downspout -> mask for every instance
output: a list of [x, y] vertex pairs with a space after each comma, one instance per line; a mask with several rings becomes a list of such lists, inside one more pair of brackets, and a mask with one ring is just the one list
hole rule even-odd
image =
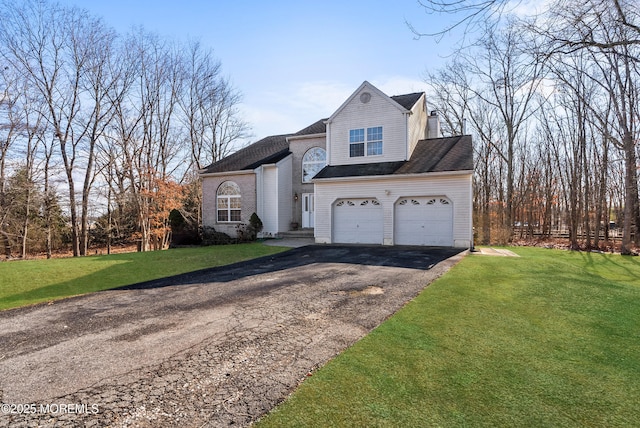
[[264, 171], [262, 165], [255, 169], [256, 177], [256, 184], [255, 188], [256, 194], [256, 210], [257, 214], [261, 219], [265, 217], [263, 216], [264, 212]]
[[332, 165], [331, 156], [331, 133], [330, 128], [331, 122], [327, 120], [326, 125], [326, 126], [325, 149], [327, 154], [327, 165]]
[[403, 160], [408, 161], [409, 159], [409, 119], [410, 113], [404, 113], [405, 117], [405, 159]]
[[471, 252], [475, 251], [474, 235], [473, 224], [473, 173], [469, 178], [470, 183], [469, 202], [470, 212], [471, 214], [469, 220], [469, 231], [470, 235], [469, 242], [469, 249]]

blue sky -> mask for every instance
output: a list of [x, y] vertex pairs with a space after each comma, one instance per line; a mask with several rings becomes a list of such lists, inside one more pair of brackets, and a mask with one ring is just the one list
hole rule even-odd
[[442, 17], [428, 16], [416, 0], [271, 1], [137, 0], [58, 0], [63, 4], [79, 6], [104, 19], [106, 23], [123, 34], [138, 24], [160, 35], [181, 40], [194, 39], [211, 48], [222, 64], [223, 72], [243, 95], [242, 113], [252, 127], [254, 141], [267, 135], [294, 132], [332, 113], [364, 80], [368, 80], [389, 95], [395, 95], [426, 90], [422, 77], [427, 69], [432, 70], [442, 66], [452, 51], [450, 42], [455, 36], [448, 36], [439, 43], [429, 37], [416, 40], [405, 21], [426, 32], [443, 26]]

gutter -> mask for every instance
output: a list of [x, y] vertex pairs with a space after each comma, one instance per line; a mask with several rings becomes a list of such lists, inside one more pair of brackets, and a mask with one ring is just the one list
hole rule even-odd
[[342, 177], [322, 178], [312, 179], [313, 183], [330, 182], [355, 181], [367, 181], [394, 178], [402, 179], [406, 178], [427, 177], [442, 177], [464, 175], [472, 175], [474, 171], [472, 170], [458, 170], [456, 171], [426, 172], [426, 173], [398, 174], [377, 175], [371, 176], [348, 176]]
[[200, 172], [204, 170], [199, 171], [200, 178], [201, 177], [215, 177], [231, 175], [239, 175], [254, 174], [254, 170], [252, 169], [253, 170], [248, 170], [228, 171], [224, 172], [208, 173]]
[[286, 138], [287, 143], [288, 142], [292, 140], [296, 140], [309, 139], [317, 138], [326, 137], [326, 132], [322, 133], [311, 134], [299, 135], [294, 135], [287, 137]]

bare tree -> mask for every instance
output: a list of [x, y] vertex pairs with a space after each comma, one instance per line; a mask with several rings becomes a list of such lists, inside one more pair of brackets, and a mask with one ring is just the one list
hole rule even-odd
[[[65, 7], [47, 0], [27, 0], [20, 2], [0, 0], [0, 56], [2, 63], [0, 90], [0, 217], [14, 221], [16, 210], [9, 210], [5, 189], [8, 177], [13, 177], [19, 168], [17, 159], [26, 159], [27, 181], [35, 184], [32, 195], [42, 194], [42, 221], [48, 231], [42, 235], [47, 254], [51, 255], [54, 226], [60, 218], [56, 189], [62, 178], [66, 188], [73, 255], [87, 255], [91, 237], [92, 209], [106, 205], [110, 221], [113, 207], [121, 226], [127, 215], [135, 218], [142, 250], [165, 246], [168, 240], [166, 210], [176, 204], [166, 195], [180, 195], [183, 181], [192, 181], [194, 170], [229, 154], [237, 140], [246, 137], [248, 128], [238, 112], [240, 94], [221, 73], [220, 62], [198, 44], [185, 45], [165, 40], [142, 29], [122, 39], [98, 19], [81, 9]], [[5, 247], [10, 249], [18, 235], [9, 235], [1, 221], [0, 231]], [[25, 220], [22, 224], [22, 252], [27, 251], [27, 234], [32, 225]], [[15, 102], [24, 99], [22, 111]], [[190, 195], [190, 204], [201, 199]], [[199, 187], [189, 185], [191, 195]], [[14, 199], [15, 204], [31, 203]], [[193, 218], [199, 220], [199, 211]]]
[[230, 81], [221, 75], [221, 63], [214, 59], [212, 52], [203, 49], [199, 43], [191, 43], [184, 59], [185, 67], [185, 82], [180, 99], [183, 121], [188, 132], [192, 158], [192, 162], [198, 170], [211, 163], [216, 161], [229, 154], [234, 143], [248, 136], [249, 129], [247, 123], [240, 118], [238, 108], [241, 98], [240, 94], [232, 87]]
[[123, 66], [116, 54], [116, 35], [99, 21], [89, 22], [85, 33], [77, 36], [87, 38], [86, 69], [81, 84], [81, 88], [83, 93], [89, 101], [79, 127], [86, 140], [85, 152], [86, 156], [86, 161], [82, 191], [81, 236], [81, 254], [85, 255], [87, 251], [89, 238], [88, 234], [89, 224], [89, 204], [92, 186], [96, 177], [95, 170], [95, 159], [98, 141], [105, 135], [105, 130], [114, 118], [114, 101], [121, 99], [124, 95], [125, 86], [121, 84]]
[[[589, 57], [592, 72], [586, 76], [599, 88], [606, 100], [602, 104], [609, 106], [604, 114], [596, 102], [586, 102], [585, 107], [591, 115], [600, 132], [605, 138], [603, 145], [607, 146], [609, 141], [622, 152], [625, 168], [624, 186], [625, 190], [624, 203], [622, 252], [629, 255], [632, 235], [635, 231], [636, 246], [640, 243], [640, 212], [638, 208], [638, 182], [637, 175], [638, 167], [636, 142], [640, 131], [636, 124], [639, 116], [638, 103], [638, 80], [640, 61], [640, 44], [638, 40], [638, 10], [629, 1], [588, 1], [583, 5], [578, 6], [560, 2], [558, 6], [558, 17], [541, 32], [547, 37], [547, 48], [556, 63], [566, 63], [567, 52], [574, 56]], [[576, 75], [584, 72], [584, 65], [572, 67], [569, 75]], [[559, 73], [557, 77], [576, 90], [575, 85], [571, 85], [564, 73]]]
[[469, 117], [469, 104], [472, 97], [471, 83], [469, 77], [466, 73], [466, 68], [463, 61], [453, 60], [444, 68], [426, 73], [425, 80], [431, 89], [429, 96], [430, 103], [438, 109], [443, 119], [442, 130], [443, 134], [456, 135], [461, 135], [466, 133], [466, 122]]
[[[13, 69], [21, 71], [33, 90], [45, 101], [45, 110], [40, 113], [49, 121], [50, 128], [58, 144], [67, 180], [72, 232], [73, 254], [77, 256], [86, 252], [87, 207], [92, 178], [95, 141], [103, 126], [100, 122], [105, 119], [104, 86], [108, 87], [110, 82], [103, 65], [112, 37], [101, 21], [93, 18], [85, 11], [74, 8], [67, 8], [37, 0], [29, 0], [21, 5], [7, 4], [0, 29], [0, 40], [5, 48], [4, 57]], [[82, 215], [79, 223], [77, 214], [75, 177], [81, 167], [85, 175], [82, 193]], [[81, 235], [79, 224], [82, 229], [83, 244], [81, 249]]]
[[[502, 0], [417, 0], [428, 15], [447, 16], [451, 18], [443, 27], [426, 31], [408, 21], [408, 26], [417, 37], [440, 37], [457, 29], [462, 29], [464, 37], [479, 32], [481, 39], [486, 28], [495, 28], [505, 21], [516, 17], [527, 20], [541, 18], [544, 23], [543, 28], [535, 26], [529, 27], [537, 33], [546, 32], [552, 29], [565, 52], [588, 47], [594, 47], [602, 49], [610, 49], [625, 45], [640, 45], [640, 11], [635, 0], [587, 0], [578, 4], [572, 0], [559, 0], [550, 3], [546, 9], [532, 8], [528, 6], [540, 6], [533, 2]], [[606, 28], [612, 21], [628, 30], [629, 37], [613, 40], [600, 35], [598, 29]], [[571, 22], [581, 22], [585, 24], [582, 31], [574, 34]], [[558, 29], [565, 29], [564, 36], [559, 37]]]
[[483, 32], [488, 28], [494, 29], [501, 19], [516, 4], [505, 0], [418, 0], [418, 4], [423, 7], [425, 11], [428, 15], [442, 16], [448, 16], [453, 18], [453, 20], [446, 20], [447, 23], [443, 26], [425, 31], [420, 27], [408, 21], [405, 21], [411, 30], [418, 38], [423, 37], [435, 37], [440, 40], [444, 35], [452, 32], [455, 30], [462, 30], [464, 39], [477, 32]]
[[551, 42], [547, 48], [549, 54], [557, 53], [568, 54], [584, 49], [594, 49], [617, 55], [630, 56], [637, 61], [640, 57], [628, 48], [640, 46], [640, 14], [636, 0], [588, 0], [578, 3], [568, 0], [557, 0], [544, 15], [529, 27], [531, 31], [543, 36]]
[[147, 251], [153, 247], [152, 225], [153, 191], [158, 181], [166, 182], [183, 163], [185, 154], [178, 143], [182, 140], [173, 125], [177, 121], [177, 105], [182, 83], [182, 70], [177, 50], [157, 37], [141, 30], [129, 38], [127, 46], [134, 53], [130, 58], [138, 71], [136, 77], [134, 90], [127, 99], [125, 104], [116, 107], [118, 114], [119, 142], [122, 146], [123, 166], [130, 184], [128, 188], [135, 204], [140, 246], [140, 251]]
[[543, 78], [544, 64], [539, 56], [530, 54], [528, 45], [521, 44], [526, 35], [517, 26], [511, 25], [498, 32], [488, 32], [481, 49], [477, 53], [465, 56], [465, 65], [469, 73], [476, 76], [477, 82], [472, 88], [472, 93], [488, 108], [495, 109], [500, 119], [500, 124], [503, 131], [503, 141], [500, 145], [493, 141], [494, 148], [506, 164], [506, 180], [505, 213], [504, 226], [508, 232], [513, 229], [514, 203], [515, 155], [518, 142], [524, 142], [524, 131], [528, 120], [535, 112], [537, 105], [534, 101]]
[[10, 149], [17, 137], [22, 124], [17, 103], [18, 95], [17, 89], [18, 85], [16, 75], [7, 68], [2, 68], [0, 72], [2, 79], [2, 85], [0, 95], [0, 188], [0, 234], [2, 239], [5, 257], [10, 258], [12, 254], [11, 249], [10, 235], [7, 229], [7, 221], [11, 213], [12, 202], [7, 193], [7, 162], [9, 161]]

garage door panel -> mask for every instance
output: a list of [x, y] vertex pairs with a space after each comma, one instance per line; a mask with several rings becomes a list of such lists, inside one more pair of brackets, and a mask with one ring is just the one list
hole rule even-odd
[[383, 231], [383, 220], [382, 207], [376, 199], [364, 199], [346, 199], [340, 200], [334, 205], [333, 212], [333, 242], [343, 243], [382, 244]]
[[394, 240], [395, 244], [403, 245], [453, 246], [453, 208], [451, 203], [446, 197], [423, 197], [409, 197], [400, 199], [395, 207]]

